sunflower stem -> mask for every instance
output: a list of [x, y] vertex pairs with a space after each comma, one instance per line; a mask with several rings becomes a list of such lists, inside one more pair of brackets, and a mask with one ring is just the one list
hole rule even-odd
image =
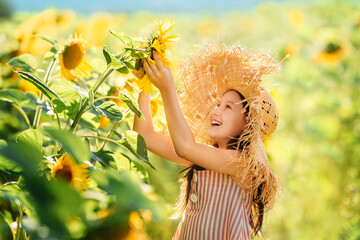
[[29, 128], [31, 128], [31, 124], [29, 120], [29, 119], [26, 114], [21, 107], [15, 104], [12, 104], [13, 106], [19, 110], [19, 111], [23, 116]]
[[50, 100], [50, 103], [53, 109], [56, 116], [57, 121], [58, 125], [58, 128], [61, 129], [61, 125], [58, 113], [57, 112], [55, 109], [55, 108], [52, 102]]
[[[55, 59], [51, 61], [48, 68], [47, 68], [44, 80], [45, 85], [47, 85], [50, 78], [49, 78], [51, 74], [57, 60], [57, 58], [55, 58]], [[33, 127], [35, 130], [38, 126], [40, 121], [41, 114], [41, 110], [42, 112], [41, 106], [37, 106], [36, 111], [33, 122]], [[42, 103], [44, 99], [44, 95], [43, 92], [41, 92], [39, 98], [40, 98], [40, 102]]]
[[6, 222], [10, 230], [13, 237], [14, 240], [15, 238], [15, 232], [13, 228], [11, 227], [11, 223], [10, 222], [2, 212], [0, 212], [0, 214], [5, 222]]
[[69, 124], [71, 118], [69, 116], [68, 118], [65, 126], [66, 128]]
[[16, 223], [17, 225], [15, 235], [15, 240], [20, 240], [21, 230], [21, 221], [23, 214], [22, 209], [20, 204], [16, 204], [18, 205], [19, 212], [19, 216], [16, 219]]
[[96, 86], [100, 80], [101, 78], [102, 80], [103, 75], [108, 71], [109, 67], [109, 64], [107, 67], [99, 77], [96, 82], [92, 88], [93, 90], [95, 85]]
[[110, 142], [112, 142], [116, 144], [121, 145], [118, 141], [119, 140], [116, 140], [100, 136], [82, 135], [84, 136], [78, 136], [81, 138], [94, 138], [99, 139], [106, 140]]
[[111, 75], [114, 70], [115, 69], [109, 69], [109, 67], [107, 67], [107, 68], [102, 75], [102, 78], [99, 78], [99, 79], [96, 84], [92, 87], [94, 95], [95, 97], [95, 93], [96, 93], [98, 89], [105, 80]]
[[[86, 112], [88, 110], [89, 98], [86, 98], [80, 110], [77, 114], [70, 128], [71, 131], [74, 132], [77, 125], [81, 118], [82, 114]], [[110, 69], [110, 71], [108, 66], [107, 68], [96, 83], [92, 88], [93, 93], [95, 94], [101, 85], [111, 74], [114, 70], [115, 69]]]
[[[113, 131], [110, 130], [108, 133], [106, 138], [111, 139], [112, 135], [113, 135]], [[119, 124], [121, 120], [117, 121], [116, 121], [113, 126], [112, 129], [116, 129], [117, 125]], [[100, 149], [99, 150], [99, 151], [103, 149], [108, 141], [109, 140], [105, 140], [102, 145]]]

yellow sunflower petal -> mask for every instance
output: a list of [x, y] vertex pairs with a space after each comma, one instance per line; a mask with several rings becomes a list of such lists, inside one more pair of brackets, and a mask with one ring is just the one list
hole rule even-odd
[[149, 79], [147, 73], [143, 78], [136, 81], [136, 83], [140, 89], [144, 90], [144, 93], [148, 93], [152, 94], [153, 93], [152, 90], [152, 85]]

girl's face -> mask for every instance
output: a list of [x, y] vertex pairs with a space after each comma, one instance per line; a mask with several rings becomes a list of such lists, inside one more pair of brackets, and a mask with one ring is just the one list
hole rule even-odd
[[218, 144], [219, 148], [226, 148], [226, 144], [233, 138], [241, 134], [245, 128], [247, 122], [246, 117], [246, 113], [241, 111], [243, 108], [243, 103], [241, 103], [242, 100], [237, 92], [233, 90], [228, 90], [223, 96], [220, 102], [210, 114], [210, 127], [208, 132], [208, 136]]

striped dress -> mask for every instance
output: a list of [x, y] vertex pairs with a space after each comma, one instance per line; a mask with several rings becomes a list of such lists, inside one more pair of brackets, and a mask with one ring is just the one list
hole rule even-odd
[[250, 194], [237, 185], [229, 175], [208, 170], [194, 170], [193, 178], [191, 183], [190, 200], [185, 211], [182, 219], [172, 239], [179, 240], [250, 240], [250, 228], [249, 221], [252, 199]]

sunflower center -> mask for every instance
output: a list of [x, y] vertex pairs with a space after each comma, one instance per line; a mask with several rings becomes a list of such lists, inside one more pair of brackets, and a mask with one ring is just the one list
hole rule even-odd
[[79, 43], [76, 43], [71, 45], [66, 48], [63, 54], [63, 58], [64, 66], [68, 69], [75, 69], [81, 62], [84, 55], [84, 53], [83, 49], [80, 45]]
[[55, 173], [55, 178], [59, 178], [64, 180], [68, 182], [72, 182], [71, 181], [73, 177], [73, 175], [72, 170], [70, 166], [65, 165], [60, 169], [58, 169]]

